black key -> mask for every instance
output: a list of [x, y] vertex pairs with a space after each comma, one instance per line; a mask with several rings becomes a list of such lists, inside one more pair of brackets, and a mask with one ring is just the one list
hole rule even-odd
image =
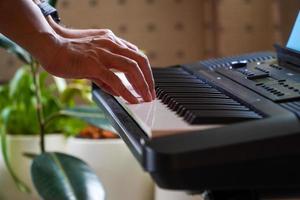
[[175, 99], [175, 97], [173, 100], [172, 98], [168, 104], [168, 106], [169, 108], [175, 111], [177, 111], [179, 106], [183, 105], [239, 105], [241, 104], [232, 99], [226, 99], [208, 98], [179, 98]]
[[178, 92], [174, 91], [164, 90], [161, 89], [156, 91], [157, 96], [162, 99], [164, 95], [167, 95], [173, 97], [193, 97], [195, 95], [203, 93], [210, 94], [215, 94], [226, 96], [222, 94], [222, 93], [214, 89], [208, 88], [198, 88], [197, 90], [193, 90], [189, 91], [185, 90], [178, 90]]
[[189, 72], [182, 70], [184, 69], [176, 68], [178, 69], [174, 68], [176, 69], [160, 69], [152, 70], [153, 75], [155, 76], [157, 74], [186, 74], [190, 75], [190, 73], [187, 73]]
[[184, 105], [186, 106], [182, 106], [177, 110], [177, 114], [180, 116], [184, 116], [187, 111], [193, 111], [210, 110], [229, 110], [246, 111], [250, 111], [250, 109], [244, 106], [240, 105], [241, 106], [231, 105]]
[[156, 87], [179, 87], [194, 88], [203, 87], [212, 88], [212, 87], [205, 83], [200, 80], [198, 80], [202, 82], [192, 83], [167, 83], [169, 82], [163, 83], [156, 83]]
[[210, 98], [215, 99], [213, 98], [220, 99], [230, 99], [229, 97], [223, 94], [205, 93], [191, 93], [193, 94], [187, 93], [188, 94], [183, 93], [179, 93], [175, 94], [175, 93], [173, 94], [165, 94], [160, 96], [161, 99], [163, 103], [168, 104], [169, 104], [170, 100], [174, 99], [176, 101], [177, 98], [192, 98], [190, 99], [199, 98]]
[[169, 88], [191, 88], [189, 89], [196, 88], [213, 88], [207, 84], [203, 83], [198, 83], [192, 84], [194, 83], [189, 84], [181, 83], [175, 84], [177, 83], [159, 83], [161, 84], [156, 84], [156, 88], [162, 88], [160, 89]]
[[173, 78], [175, 79], [156, 80], [155, 82], [158, 86], [161, 83], [188, 83], [186, 84], [191, 83], [202, 83], [204, 82], [199, 79], [179, 79]]
[[157, 89], [157, 94], [162, 91], [169, 93], [191, 93], [204, 92], [217, 94], [221, 94], [222, 93], [217, 90], [213, 88], [193, 88], [177, 87], [162, 87]]
[[167, 78], [196, 78], [195, 76], [188, 74], [155, 74], [154, 77], [154, 79]]
[[203, 111], [186, 112], [184, 119], [190, 123], [193, 124], [220, 123], [229, 123], [242, 121], [254, 119], [260, 119], [263, 117], [258, 114], [252, 111], [219, 111], [205, 110], [201, 110]]
[[156, 77], [158, 78], [154, 78], [155, 83], [159, 83], [167, 81], [165, 82], [176, 82], [178, 80], [182, 81], [187, 80], [185, 81], [194, 80], [198, 80], [199, 83], [199, 79], [195, 77], [168, 77], [170, 78], [162, 77]]

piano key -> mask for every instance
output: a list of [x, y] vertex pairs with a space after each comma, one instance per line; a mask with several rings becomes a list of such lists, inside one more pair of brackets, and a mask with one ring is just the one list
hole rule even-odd
[[213, 88], [193, 88], [177, 87], [161, 87], [156, 89], [157, 93], [161, 92], [176, 93], [191, 93], [204, 92], [208, 93], [221, 94], [221, 92]]
[[[193, 88], [212, 88], [212, 87], [204, 83], [189, 84], [181, 83], [176, 84], [174, 83], [159, 83], [161, 84], [156, 84], [155, 88], [158, 89], [158, 88], [162, 89], [167, 88], [186, 88], [184, 89], [188, 88], [192, 89]], [[190, 86], [187, 86], [188, 85]]]
[[199, 98], [204, 98], [221, 99], [230, 99], [229, 97], [223, 94], [206, 93], [202, 92], [204, 93], [195, 93], [191, 94], [187, 93], [188, 94], [183, 93], [173, 94], [168, 94], [160, 95], [160, 97], [163, 103], [168, 104], [169, 104], [170, 100], [173, 99], [176, 101], [176, 98], [192, 98], [190, 99]]
[[171, 79], [174, 78], [172, 79], [177, 78], [186, 78], [184, 79], [189, 78], [197, 78], [196, 76], [188, 74], [158, 74], [154, 76], [154, 79], [159, 79], [163, 78], [167, 79], [169, 78]]
[[175, 67], [174, 69], [170, 69], [164, 70], [166, 69], [153, 70], [152, 72], [154, 76], [157, 74], [185, 74], [192, 75], [186, 71], [182, 70], [184, 69], [177, 68], [177, 70]]
[[211, 123], [229, 123], [254, 119], [259, 119], [263, 117], [252, 111], [221, 111], [205, 110], [201, 110], [203, 111], [199, 111], [187, 112], [184, 117], [185, 120], [192, 124], [199, 124], [204, 123], [202, 124]]
[[209, 110], [229, 110], [246, 111], [250, 111], [250, 109], [244, 106], [240, 105], [241, 106], [237, 105], [186, 105], [178, 108], [177, 113], [180, 116], [184, 116], [187, 111], [192, 111]]
[[222, 93], [217, 90], [212, 88], [204, 88], [206, 87], [202, 88], [198, 87], [199, 88], [190, 88], [188, 89], [184, 87], [157, 87], [156, 90], [157, 93], [162, 92], [179, 93], [191, 93], [204, 92], [208, 92], [210, 91], [216, 93]]
[[175, 99], [170, 99], [170, 102], [168, 103], [168, 107], [171, 109], [176, 111], [177, 110], [179, 106], [184, 105], [241, 105], [241, 104], [231, 99], [223, 99], [205, 98], [173, 98]]
[[190, 78], [190, 77], [194, 78], [197, 77], [189, 74], [155, 74], [154, 79], [159, 78]]
[[228, 96], [197, 77], [181, 69], [173, 69], [167, 70], [157, 71], [154, 73], [154, 77], [156, 84], [156, 89], [157, 97], [172, 110], [176, 112], [179, 117], [183, 117], [188, 122], [193, 124], [198, 123], [200, 124], [205, 123], [226, 123], [236, 121], [241, 121], [249, 119], [254, 119], [261, 118], [261, 116], [249, 108]]
[[203, 83], [203, 81], [199, 79], [179, 79], [173, 78], [175, 79], [170, 79], [158, 80], [154, 81], [159, 85], [161, 83], [188, 83], [186, 84], [191, 83]]
[[198, 83], [201, 83], [199, 79], [195, 77], [178, 77], [166, 78], [162, 77], [160, 78], [154, 78], [154, 81], [159, 84], [159, 83], [164, 82], [175, 82], [180, 81], [180, 82], [184, 81], [197, 80]]
[[191, 97], [200, 93], [212, 94], [216, 94], [223, 95], [225, 99], [226, 96], [220, 92], [216, 90], [212, 89], [203, 88], [199, 88], [195, 90], [189, 90], [191, 91], [185, 90], [186, 91], [178, 89], [178, 92], [174, 91], [175, 90], [170, 90], [158, 89], [156, 93], [158, 97], [162, 99], [164, 95], [168, 95], [172, 97], [174, 96], [175, 98], [176, 96], [183, 97]]

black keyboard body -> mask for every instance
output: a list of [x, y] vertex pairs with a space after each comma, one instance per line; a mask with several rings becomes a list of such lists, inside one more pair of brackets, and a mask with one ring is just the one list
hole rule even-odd
[[[224, 127], [154, 138], [148, 137], [134, 120], [114, 98], [93, 85], [93, 99], [106, 113], [114, 127], [128, 146], [145, 171], [149, 173], [160, 187], [172, 189], [192, 190], [196, 191], [208, 189], [218, 190], [227, 189], [248, 189], [265, 190], [277, 188], [282, 189], [300, 189], [300, 123], [298, 118], [300, 111], [300, 70], [281, 61], [277, 64], [276, 53], [265, 52], [204, 61], [197, 63], [153, 70], [158, 97], [165, 102], [168, 107], [175, 110], [179, 116], [192, 124], [211, 123], [226, 123]], [[191, 84], [192, 92], [187, 95], [183, 84]], [[178, 75], [179, 70], [183, 72]], [[169, 81], [164, 81], [167, 77]], [[198, 86], [193, 81], [198, 82]], [[196, 97], [191, 97], [191, 93]]]

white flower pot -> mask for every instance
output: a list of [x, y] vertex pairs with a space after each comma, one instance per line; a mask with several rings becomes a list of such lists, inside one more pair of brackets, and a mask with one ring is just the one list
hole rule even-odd
[[187, 194], [185, 191], [177, 191], [162, 189], [157, 186], [155, 186], [155, 200], [203, 200], [201, 196], [202, 195], [191, 195]]
[[136, 160], [132, 155], [125, 143], [120, 139], [97, 139], [97, 140], [73, 138], [69, 138], [66, 147], [67, 153], [75, 156], [83, 160], [88, 163], [90, 167], [94, 170], [100, 179], [104, 187], [107, 200], [153, 200], [153, 183], [148, 174], [143, 171]]
[[[21, 135], [15, 136], [7, 135], [7, 143], [9, 156], [12, 166], [19, 178], [23, 181], [29, 186], [32, 191], [32, 194], [25, 194], [19, 191], [16, 187], [6, 168], [3, 160], [2, 153], [0, 153], [0, 200], [30, 200], [39, 199], [37, 193], [34, 188], [31, 180], [30, 171], [31, 164], [32, 160], [22, 155], [24, 152], [29, 153], [33, 153], [40, 154], [40, 148], [39, 144], [40, 140], [38, 136], [29, 136]], [[65, 136], [56, 134], [46, 135], [46, 147], [47, 151], [54, 151], [65, 152]]]

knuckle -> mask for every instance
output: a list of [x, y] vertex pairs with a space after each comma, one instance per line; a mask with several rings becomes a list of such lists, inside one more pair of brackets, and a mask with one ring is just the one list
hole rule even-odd
[[135, 45], [131, 44], [133, 49], [138, 50], [139, 48]]
[[144, 54], [139, 54], [139, 58], [142, 62], [146, 64], [147, 62], [148, 64], [148, 59], [146, 55]]
[[135, 61], [130, 59], [126, 59], [126, 63], [128, 66], [130, 70], [138, 70], [138, 63]]
[[[118, 49], [120, 53], [126, 53], [128, 50], [128, 48], [126, 46], [122, 45], [118, 45]], [[125, 55], [126, 55], [127, 54], [125, 54]]]
[[108, 37], [106, 38], [112, 41], [110, 42], [114, 42], [115, 40], [114, 36], [110, 34], [109, 34], [105, 37]]
[[108, 38], [114, 39], [115, 37], [114, 33], [109, 29], [106, 29], [105, 33]]
[[113, 33], [112, 30], [108, 29], [103, 29], [103, 31], [107, 34], [112, 34]]
[[112, 39], [108, 37], [108, 38], [101, 39], [103, 40], [101, 41], [103, 44], [104, 45], [110, 46], [114, 45], [114, 43]]

